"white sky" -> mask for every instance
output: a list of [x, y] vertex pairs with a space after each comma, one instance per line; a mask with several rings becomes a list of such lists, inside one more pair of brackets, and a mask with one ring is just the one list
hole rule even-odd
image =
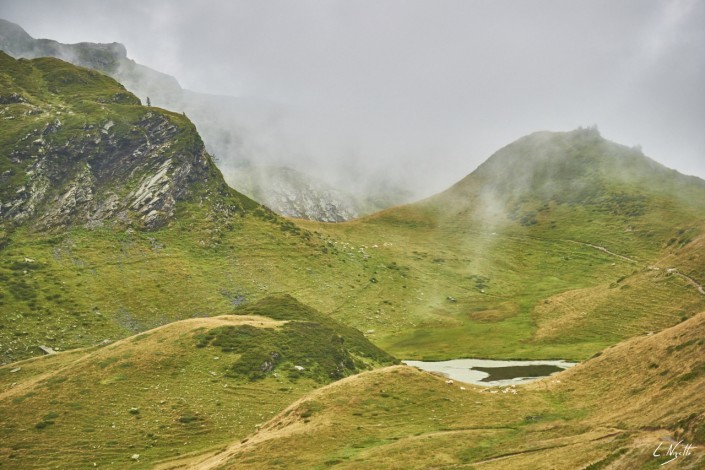
[[705, 178], [705, 2], [696, 0], [364, 0], [276, 1], [154, 0], [126, 1], [86, 0], [0, 0], [0, 17], [19, 24], [34, 38], [49, 38], [64, 42], [120, 42], [126, 45], [130, 59], [175, 76], [184, 87], [195, 91], [258, 98], [282, 103], [292, 110], [280, 133], [290, 151], [316, 165], [356, 164], [371, 171], [397, 172], [426, 193], [439, 191], [463, 177], [498, 149], [521, 136], [539, 130], [565, 130], [596, 124], [605, 137], [626, 145], [641, 145], [645, 153], [666, 166]]

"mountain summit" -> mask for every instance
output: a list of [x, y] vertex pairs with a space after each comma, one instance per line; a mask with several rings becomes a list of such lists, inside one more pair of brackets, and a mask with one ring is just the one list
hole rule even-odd
[[519, 139], [496, 152], [473, 172], [446, 191], [421, 203], [454, 215], [464, 214], [483, 219], [519, 219], [525, 224], [538, 223], [540, 212], [546, 214], [559, 208], [577, 207], [616, 217], [639, 217], [661, 210], [668, 201], [680, 201], [674, 208], [679, 211], [689, 208], [701, 212], [701, 202], [705, 196], [705, 181], [667, 168], [644, 155], [639, 147], [629, 147], [612, 142], [602, 137], [596, 128], [581, 128], [568, 132], [537, 132]]
[[537, 132], [521, 138], [499, 150], [473, 172], [443, 194], [468, 195], [482, 187], [484, 192], [491, 191], [495, 197], [508, 201], [527, 199], [536, 199], [542, 202], [571, 203], [588, 203], [597, 201], [607, 192], [629, 188], [645, 192], [658, 191], [681, 191], [680, 185], [705, 187], [705, 182], [695, 177], [689, 177], [667, 168], [644, 155], [638, 147], [627, 147], [604, 139], [596, 128], [579, 128], [569, 132]]

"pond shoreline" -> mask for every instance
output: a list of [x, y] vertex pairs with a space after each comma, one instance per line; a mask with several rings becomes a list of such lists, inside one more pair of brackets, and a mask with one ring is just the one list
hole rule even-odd
[[[506, 361], [502, 360], [472, 359], [467, 358], [442, 361], [428, 361], [402, 360], [401, 362], [428, 372], [439, 373], [451, 379], [470, 384], [488, 387], [495, 386], [516, 385], [531, 382], [549, 376], [576, 365], [577, 363], [560, 360], [532, 360], [526, 361], [512, 360]], [[509, 377], [501, 380], [488, 380], [492, 373], [492, 369], [497, 369], [498, 375]], [[554, 371], [547, 375], [546, 371]]]

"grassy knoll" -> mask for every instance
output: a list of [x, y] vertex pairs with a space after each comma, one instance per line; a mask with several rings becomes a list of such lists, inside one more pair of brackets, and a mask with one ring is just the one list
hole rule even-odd
[[[653, 335], [634, 338], [604, 351], [600, 356], [545, 380], [514, 388], [484, 388], [456, 383], [448, 386], [443, 378], [402, 366], [381, 369], [345, 379], [305, 395], [245, 440], [218, 452], [164, 463], [163, 468], [285, 468], [292, 465], [302, 468], [363, 468], [426, 468], [436, 466], [483, 468], [606, 468], [656, 468], [669, 459], [664, 455], [656, 459], [652, 454], [660, 442], [667, 437], [700, 446], [705, 443], [705, 406], [698, 391], [704, 386], [705, 318], [705, 311], [676, 326]], [[698, 468], [705, 463], [705, 454], [696, 450], [679, 461], [680, 468]]]
[[105, 346], [73, 351], [22, 361], [0, 368], [0, 414], [3, 424], [0, 453], [3, 464], [24, 468], [77, 468], [95, 463], [104, 468], [122, 468], [128, 464], [146, 467], [156, 460], [213, 447], [233, 439], [243, 438], [299, 397], [315, 388], [360, 371], [394, 363], [394, 359], [367, 342], [362, 335], [288, 298], [274, 298], [248, 308], [264, 315], [270, 310], [287, 315], [286, 321], [249, 314], [182, 320]]

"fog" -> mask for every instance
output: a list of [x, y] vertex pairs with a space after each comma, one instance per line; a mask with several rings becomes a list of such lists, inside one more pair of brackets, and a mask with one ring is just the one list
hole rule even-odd
[[[645, 154], [673, 169], [705, 178], [705, 1], [612, 0], [458, 1], [439, 0], [201, 1], [157, 0], [121, 1], [0, 0], [0, 17], [21, 25], [31, 36], [66, 42], [120, 42], [126, 45], [130, 59], [175, 77], [184, 88], [198, 92], [237, 97], [242, 104], [232, 121], [241, 134], [232, 150], [243, 158], [265, 164], [285, 164], [326, 178], [330, 183], [350, 186], [354, 182], [399, 185], [421, 196], [441, 191], [470, 172], [500, 147], [536, 130], [565, 130], [596, 124], [604, 137], [626, 145], [640, 145]], [[220, 155], [222, 165], [228, 166], [234, 156]]]

